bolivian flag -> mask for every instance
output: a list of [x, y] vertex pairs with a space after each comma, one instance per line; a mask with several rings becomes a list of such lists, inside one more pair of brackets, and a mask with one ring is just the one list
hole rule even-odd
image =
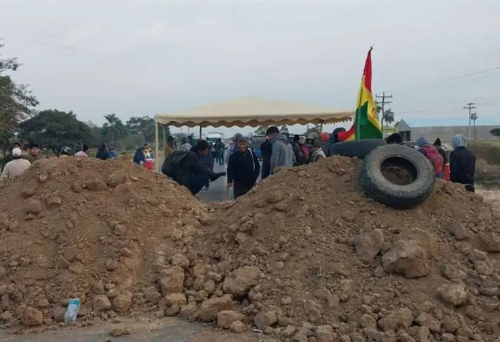
[[376, 107], [371, 89], [372, 73], [371, 52], [372, 48], [369, 49], [366, 60], [360, 88], [358, 98], [353, 126], [348, 131], [339, 133], [338, 137], [340, 141], [366, 139], [374, 139], [383, 138], [383, 135], [380, 123], [377, 116]]

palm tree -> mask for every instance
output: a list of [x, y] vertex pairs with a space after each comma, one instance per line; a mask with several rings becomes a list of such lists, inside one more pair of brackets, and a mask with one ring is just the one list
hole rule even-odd
[[389, 124], [393, 123], [395, 120], [395, 113], [390, 109], [386, 109], [382, 116], [382, 126], [383, 128], [383, 123], [384, 121]]
[[475, 141], [476, 139], [476, 123], [475, 125], [477, 118], [478, 120], [478, 116], [477, 113], [472, 113], [471, 115], [471, 119], [473, 123], [473, 137]]
[[104, 119], [105, 118], [107, 122], [103, 125], [102, 130], [104, 135], [107, 136], [109, 144], [113, 144], [115, 140], [119, 135], [119, 134], [124, 132], [124, 128], [125, 128], [122, 121], [113, 113], [111, 114], [105, 115]]

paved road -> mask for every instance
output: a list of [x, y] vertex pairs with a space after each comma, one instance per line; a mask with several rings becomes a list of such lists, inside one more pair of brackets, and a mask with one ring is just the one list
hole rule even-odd
[[[218, 201], [222, 201], [232, 199], [232, 189], [227, 190], [226, 186], [227, 182], [227, 177], [222, 177], [215, 181], [216, 182], [211, 182], [210, 186], [208, 190], [203, 189], [199, 194], [202, 199], [207, 202]], [[215, 164], [214, 169], [215, 172], [226, 172], [226, 165], [221, 166]]]
[[[7, 331], [0, 331], [0, 341], [5, 342], [100, 342], [110, 341], [129, 342], [249, 342], [279, 342], [277, 340], [265, 335], [250, 332], [242, 334], [232, 334], [226, 331], [217, 330], [211, 325], [204, 325], [200, 323], [192, 323], [176, 318], [172, 318], [156, 319], [152, 320], [146, 318], [142, 319], [128, 319], [119, 324], [105, 323], [83, 328], [71, 327], [58, 328], [58, 330], [39, 333], [30, 333], [19, 335], [11, 334]], [[130, 330], [130, 335], [115, 338], [110, 336], [110, 331], [117, 327], [121, 328], [126, 327]]]

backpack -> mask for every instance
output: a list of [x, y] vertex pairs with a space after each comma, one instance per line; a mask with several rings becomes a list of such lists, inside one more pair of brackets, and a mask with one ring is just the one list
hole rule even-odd
[[426, 152], [426, 156], [430, 161], [433, 166], [435, 171], [435, 175], [437, 175], [443, 172], [444, 166], [444, 160], [443, 158], [437, 149], [433, 146], [424, 146], [420, 148], [422, 149]]
[[162, 166], [162, 173], [169, 177], [173, 178], [174, 180], [178, 180], [181, 172], [181, 166], [182, 162], [187, 156], [189, 152], [183, 151], [175, 151], [169, 155], [164, 162]]

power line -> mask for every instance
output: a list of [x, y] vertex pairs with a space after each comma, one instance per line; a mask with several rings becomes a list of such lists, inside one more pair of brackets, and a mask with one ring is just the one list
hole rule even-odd
[[[420, 84], [415, 85], [405, 86], [401, 88], [395, 88], [400, 90], [403, 89], [410, 89], [419, 88], [436, 85], [436, 84], [440, 84], [457, 80], [461, 80], [466, 81], [472, 80], [486, 76], [490, 76], [488, 75], [482, 75], [490, 72], [500, 70], [499, 66], [496, 67], [487, 69], [467, 74], [452, 77], [438, 80]], [[481, 76], [477, 77], [469, 78], [472, 76], [477, 76], [479, 75]]]
[[446, 79], [439, 80], [425, 84], [426, 85], [432, 85], [441, 83], [446, 82], [457, 80], [465, 78], [482, 74], [493, 71], [500, 70], [500, 67], [494, 67], [496, 68], [487, 69], [480, 71], [472, 73], [454, 77]]
[[386, 101], [387, 98], [393, 99], [393, 95], [385, 95], [385, 93], [384, 91], [380, 97], [380, 95], [376, 95], [376, 98], [380, 98], [382, 99], [380, 102], [376, 101], [377, 106], [378, 105], [381, 104], [381, 109], [382, 113], [381, 118], [381, 126], [383, 130], [383, 123], [385, 111], [385, 104], [389, 104], [393, 102], [391, 101]]
[[[425, 113], [434, 114], [441, 114], [456, 113], [459, 108], [460, 110], [459, 106], [441, 106], [436, 108], [440, 108], [442, 109], [431, 108], [417, 109], [415, 110], [401, 111], [396, 112], [399, 114], [427, 114]], [[496, 102], [494, 102], [486, 104], [476, 103], [475, 104], [479, 106], [481, 108], [487, 108], [500, 106], [500, 101]], [[444, 109], [443, 107], [447, 107], [449, 109]]]

